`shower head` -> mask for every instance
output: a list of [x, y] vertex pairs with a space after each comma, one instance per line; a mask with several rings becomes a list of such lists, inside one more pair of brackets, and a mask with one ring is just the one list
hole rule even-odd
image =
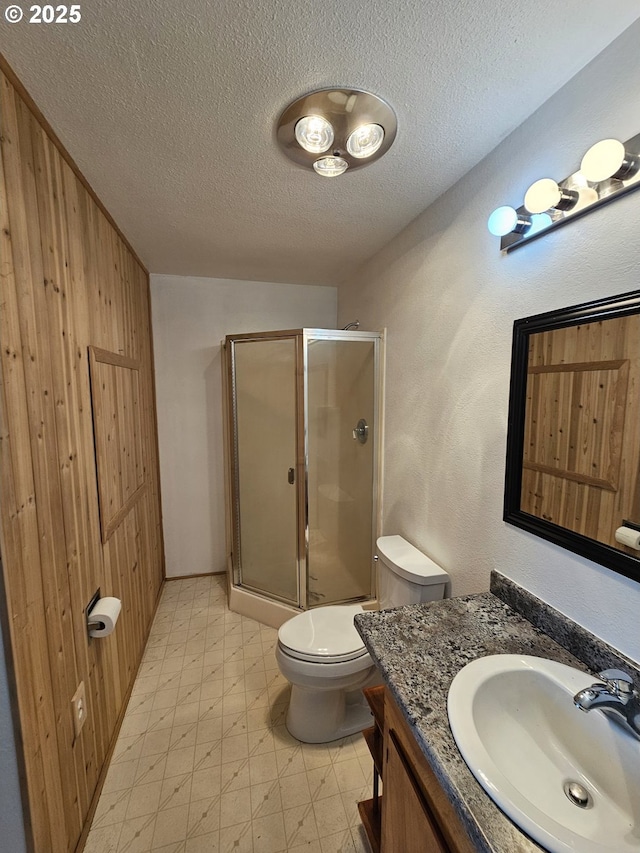
[[360, 322], [357, 320], [347, 324], [342, 330], [347, 331], [353, 328], [357, 330], [360, 326]]

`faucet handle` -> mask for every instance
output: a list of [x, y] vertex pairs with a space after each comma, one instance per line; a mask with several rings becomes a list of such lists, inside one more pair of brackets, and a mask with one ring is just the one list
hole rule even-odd
[[634, 691], [633, 678], [627, 673], [618, 669], [609, 669], [603, 671], [598, 674], [599, 678], [606, 682], [609, 689], [617, 695], [631, 695]]

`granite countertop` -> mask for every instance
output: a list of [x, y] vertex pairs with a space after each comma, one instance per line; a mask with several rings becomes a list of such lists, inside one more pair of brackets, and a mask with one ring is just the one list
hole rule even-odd
[[[488, 592], [427, 604], [401, 607], [384, 611], [359, 613], [355, 618], [356, 627], [443, 788], [448, 795], [477, 849], [486, 853], [529, 853], [542, 849], [503, 814], [474, 778], [456, 747], [449, 725], [446, 706], [449, 687], [453, 678], [460, 669], [474, 659], [493, 654], [528, 654], [551, 659], [586, 671], [606, 668], [601, 663], [623, 665], [628, 662], [577, 626], [578, 640], [568, 626], [574, 625], [560, 615], [560, 628], [556, 636], [572, 650], [587, 648], [589, 653], [581, 656], [590, 663], [590, 667], [492, 593]], [[495, 573], [500, 582], [498, 593], [514, 604], [519, 588]], [[542, 604], [535, 598], [534, 610], [548, 632], [555, 619], [540, 618]]]

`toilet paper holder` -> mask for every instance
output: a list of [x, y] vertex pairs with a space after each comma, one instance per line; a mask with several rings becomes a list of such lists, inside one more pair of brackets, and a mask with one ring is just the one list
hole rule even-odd
[[85, 618], [87, 633], [90, 639], [93, 639], [89, 632], [94, 629], [100, 628], [104, 625], [101, 621], [91, 617], [91, 612], [102, 596], [100, 588], [99, 587], [92, 597], [85, 609]]

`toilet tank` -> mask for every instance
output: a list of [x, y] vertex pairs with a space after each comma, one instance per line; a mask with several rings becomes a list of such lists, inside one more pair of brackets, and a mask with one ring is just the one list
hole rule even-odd
[[415, 604], [443, 599], [449, 576], [444, 570], [400, 535], [390, 535], [378, 538], [376, 545], [378, 597], [380, 609], [409, 604]]

